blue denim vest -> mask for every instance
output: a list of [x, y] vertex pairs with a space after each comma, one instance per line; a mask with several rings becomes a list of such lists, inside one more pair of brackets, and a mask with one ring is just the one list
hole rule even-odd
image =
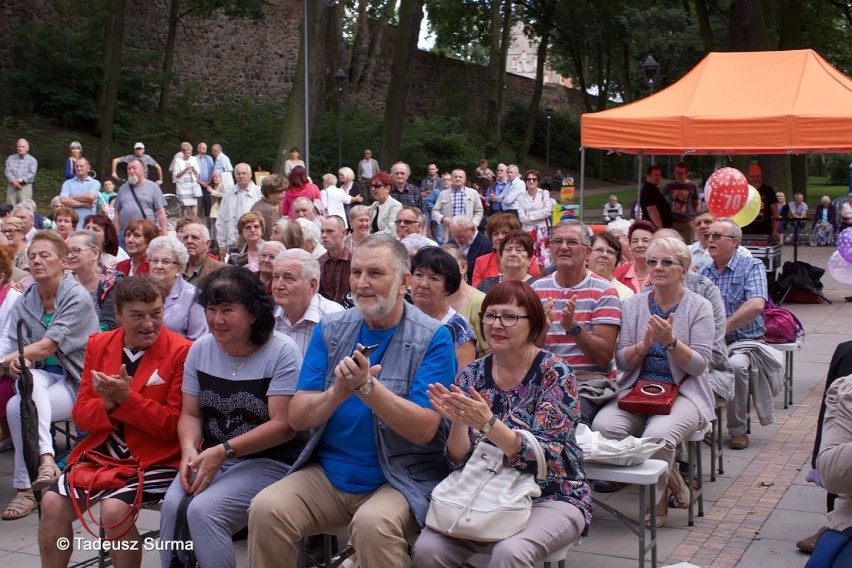
[[[416, 445], [399, 435], [374, 415], [375, 442], [381, 462], [380, 466], [388, 482], [407, 499], [413, 515], [423, 527], [432, 489], [449, 474], [448, 463], [444, 456], [449, 428], [443, 419], [433, 439], [428, 444]], [[404, 303], [404, 313], [381, 362], [382, 368], [376, 379], [400, 398], [407, 398], [412, 379], [434, 334], [441, 328], [441, 323], [427, 316], [414, 306]], [[343, 312], [324, 316], [322, 323], [323, 338], [328, 348], [328, 371], [323, 390], [330, 389], [334, 381], [334, 368], [343, 357], [350, 355], [363, 319], [358, 309], [350, 309]], [[313, 433], [305, 449], [291, 469], [291, 473], [305, 465], [326, 429], [324, 425]]]

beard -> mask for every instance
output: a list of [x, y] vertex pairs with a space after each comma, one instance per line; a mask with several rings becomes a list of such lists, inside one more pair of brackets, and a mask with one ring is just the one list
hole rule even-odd
[[139, 183], [140, 179], [138, 176], [134, 175], [130, 175], [129, 177], [128, 175], [128, 182], [132, 185], [136, 185]]
[[398, 290], [401, 283], [402, 276], [398, 276], [395, 280], [390, 293], [386, 297], [376, 294], [375, 299], [375, 304], [371, 306], [365, 306], [359, 301], [357, 293], [353, 293], [352, 297], [356, 308], [366, 320], [377, 320], [383, 318], [392, 312], [396, 305], [397, 297], [393, 294], [393, 290]]

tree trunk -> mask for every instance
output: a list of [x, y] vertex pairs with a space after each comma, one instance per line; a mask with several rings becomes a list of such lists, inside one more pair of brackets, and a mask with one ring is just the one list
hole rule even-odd
[[388, 87], [382, 131], [382, 137], [379, 160], [383, 163], [390, 165], [398, 160], [409, 80], [410, 62], [416, 50], [423, 14], [423, 0], [402, 0], [400, 3], [398, 32], [394, 49], [394, 56], [391, 68], [391, 81]]
[[550, 37], [549, 29], [550, 27], [550, 13], [542, 20], [540, 29], [544, 31], [540, 37], [540, 42], [537, 49], [537, 59], [535, 85], [527, 117], [527, 126], [523, 140], [517, 152], [517, 161], [519, 164], [525, 161], [533, 140], [537, 123], [537, 117], [539, 113], [539, 106], [543, 90], [543, 84], [544, 72]]
[[362, 39], [357, 53], [353, 50], [352, 70], [350, 74], [353, 86], [357, 92], [370, 85], [373, 70], [381, 52], [386, 30], [396, 9], [397, 0], [388, 0], [378, 20], [371, 22], [367, 16], [366, 5], [363, 15], [359, 11], [358, 24], [360, 29], [356, 34], [356, 43], [358, 43], [357, 36], [365, 36], [369, 42], [365, 52]]
[[709, 13], [706, 4], [706, 0], [694, 0], [694, 4], [696, 13], [696, 17], [702, 44], [703, 51], [710, 53], [713, 49], [713, 38], [712, 29], [710, 23]]
[[488, 65], [488, 95], [486, 111], [487, 134], [488, 144], [496, 151], [499, 147], [501, 137], [500, 130], [500, 94], [499, 90], [500, 76], [504, 69], [501, 51], [502, 24], [503, 20], [501, 8], [502, 0], [492, 0], [490, 16], [490, 39]]
[[114, 119], [122, 64], [124, 21], [126, 0], [108, 0], [107, 7], [106, 27], [104, 36], [102, 61], [104, 74], [102, 83], [97, 96], [99, 111], [99, 116], [95, 124], [95, 134], [100, 137], [94, 167], [96, 171], [101, 172], [102, 176], [109, 171], [113, 140]]
[[163, 76], [161, 82], [160, 98], [157, 111], [160, 113], [164, 112], [170, 103], [169, 90], [172, 78], [177, 28], [179, 20], [179, 8], [180, 0], [170, 0], [170, 5], [168, 21], [168, 30], [165, 48], [165, 52], [163, 68]]
[[501, 69], [497, 86], [498, 98], [498, 114], [492, 119], [498, 122], [502, 122], [502, 118], [505, 110], [506, 92], [506, 82], [507, 76], [505, 71], [508, 59], [508, 52], [511, 39], [512, 13], [512, 4], [511, 0], [505, 0], [503, 10], [503, 22], [501, 40]]

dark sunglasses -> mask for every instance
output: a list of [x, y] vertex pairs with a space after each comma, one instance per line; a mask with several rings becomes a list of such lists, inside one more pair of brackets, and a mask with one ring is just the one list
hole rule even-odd
[[372, 188], [380, 188], [384, 187], [384, 184], [380, 183], [373, 183], [369, 186]]

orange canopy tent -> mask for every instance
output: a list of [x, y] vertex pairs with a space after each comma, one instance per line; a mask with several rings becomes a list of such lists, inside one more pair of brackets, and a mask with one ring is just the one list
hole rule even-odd
[[[600, 112], [583, 114], [581, 118], [581, 173], [580, 204], [582, 210], [586, 148], [604, 149], [611, 152], [637, 154], [641, 155], [740, 154], [783, 154], [852, 152], [852, 80], [837, 70], [812, 49], [784, 51], [710, 53], [680, 80], [654, 95], [626, 105]], [[639, 186], [643, 177], [639, 171]]]
[[676, 83], [651, 96], [633, 103], [597, 113], [584, 114], [581, 118], [581, 143], [583, 147], [638, 154], [768, 154], [852, 152], [852, 80], [834, 68], [813, 50], [762, 52], [711, 53]]

